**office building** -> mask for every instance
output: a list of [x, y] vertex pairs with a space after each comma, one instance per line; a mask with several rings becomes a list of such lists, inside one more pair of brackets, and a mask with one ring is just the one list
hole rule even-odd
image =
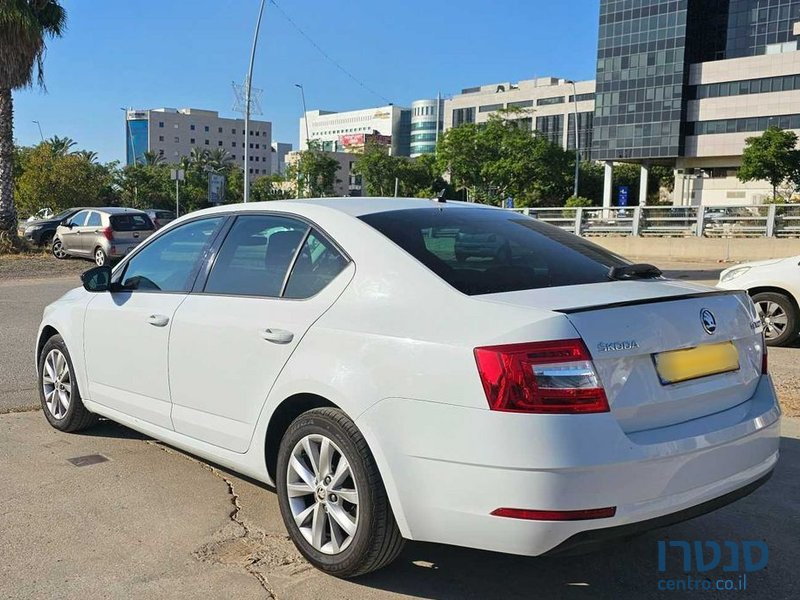
[[593, 158], [607, 162], [603, 205], [611, 205], [613, 197], [613, 161], [635, 162], [642, 166], [641, 189], [646, 189], [649, 164], [663, 164], [676, 168], [675, 205], [719, 204], [758, 204], [772, 193], [766, 182], [741, 183], [735, 178], [747, 137], [759, 135], [771, 125], [800, 132], [800, 0], [601, 0], [593, 145]]
[[434, 153], [439, 134], [443, 131], [444, 117], [444, 99], [426, 99], [414, 101], [411, 106], [410, 139], [410, 156], [413, 158], [421, 155]]
[[[245, 135], [244, 120], [219, 117], [216, 111], [202, 110], [191, 108], [158, 108], [154, 109], [131, 109], [126, 111], [126, 143], [127, 165], [142, 161], [144, 152], [149, 151], [160, 154], [168, 164], [177, 163], [183, 156], [189, 156], [194, 147], [210, 151], [221, 149], [226, 150], [234, 163], [244, 169], [244, 151]], [[247, 171], [252, 178], [270, 174], [272, 170], [272, 156], [271, 123], [266, 121], [250, 120], [249, 153]]]
[[410, 133], [411, 113], [409, 109], [390, 104], [385, 106], [338, 112], [319, 110], [309, 111], [300, 119], [299, 128], [300, 150], [307, 148], [307, 137], [318, 142], [323, 150], [331, 152], [345, 152], [356, 153], [362, 150], [367, 140], [366, 136], [375, 136], [376, 141], [390, 145], [392, 154], [396, 156], [410, 156]]
[[521, 118], [528, 128], [537, 130], [552, 141], [569, 150], [575, 150], [575, 112], [578, 112], [578, 137], [583, 159], [589, 159], [592, 140], [592, 128], [594, 113], [595, 81], [579, 81], [574, 83], [568, 80], [548, 77], [512, 82], [490, 84], [468, 88], [444, 102], [444, 130], [467, 123], [485, 123], [491, 115], [502, 109], [519, 109], [526, 112]]
[[292, 151], [292, 143], [273, 142], [271, 145], [272, 150], [271, 157], [271, 170], [272, 174], [284, 175], [286, 171], [286, 155]]

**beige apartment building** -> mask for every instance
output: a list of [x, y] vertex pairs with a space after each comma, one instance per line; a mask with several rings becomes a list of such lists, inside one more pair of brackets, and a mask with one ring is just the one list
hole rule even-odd
[[269, 121], [250, 120], [250, 126], [248, 166], [244, 164], [245, 136], [244, 120], [220, 117], [218, 112], [191, 108], [159, 108], [155, 109], [131, 109], [126, 111], [126, 143], [127, 165], [141, 160], [145, 151], [151, 151], [162, 155], [167, 163], [175, 164], [184, 156], [188, 156], [195, 147], [206, 150], [224, 149], [230, 154], [232, 161], [244, 169], [253, 179], [272, 173], [272, 125]]
[[693, 64], [690, 68], [690, 84], [694, 89], [687, 106], [688, 127], [684, 155], [678, 159], [675, 198], [675, 204], [758, 204], [772, 196], [771, 186], [766, 182], [741, 183], [736, 177], [746, 139], [758, 135], [769, 126], [774, 125], [800, 133], [800, 51], [787, 52]]
[[548, 77], [512, 82], [488, 84], [464, 89], [458, 94], [444, 101], [444, 131], [468, 123], [485, 123], [491, 115], [502, 109], [517, 108], [525, 111], [529, 128], [537, 130], [554, 142], [569, 150], [575, 150], [575, 113], [578, 113], [578, 137], [583, 158], [588, 159], [592, 141], [592, 131], [594, 111], [595, 81], [580, 81], [573, 83], [568, 80]]

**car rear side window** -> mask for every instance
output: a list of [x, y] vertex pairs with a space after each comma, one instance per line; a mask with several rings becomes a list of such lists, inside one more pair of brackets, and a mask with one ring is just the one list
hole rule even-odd
[[92, 211], [90, 214], [85, 226], [90, 227], [101, 227], [101, 216], [98, 212]]
[[307, 224], [296, 219], [273, 215], [242, 215], [237, 218], [222, 244], [208, 278], [204, 291], [212, 294], [280, 297], [287, 273], [299, 248], [305, 239], [309, 229]]
[[324, 288], [347, 266], [348, 261], [331, 242], [315, 230], [312, 230], [307, 237], [298, 256], [291, 273], [283, 297], [297, 299], [308, 298], [315, 295]]
[[110, 216], [110, 223], [113, 230], [118, 232], [145, 231], [154, 230], [154, 225], [148, 216], [144, 214], [121, 214]]
[[594, 244], [557, 228], [511, 211], [451, 206], [392, 211], [363, 215], [361, 219], [385, 235], [456, 289], [468, 295], [474, 295], [603, 282], [609, 281], [609, 267], [629, 264], [626, 260]]
[[188, 292], [193, 283], [200, 260], [212, 241], [216, 231], [225, 217], [215, 217], [188, 222], [159, 236], [145, 246], [131, 258], [125, 267], [121, 279], [122, 289], [130, 291], [173, 292]]

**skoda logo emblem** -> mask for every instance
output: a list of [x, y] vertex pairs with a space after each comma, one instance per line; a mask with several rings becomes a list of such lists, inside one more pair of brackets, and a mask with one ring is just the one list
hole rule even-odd
[[703, 327], [707, 334], [711, 335], [715, 333], [717, 326], [716, 320], [712, 312], [707, 309], [703, 309], [700, 314], [701, 322]]

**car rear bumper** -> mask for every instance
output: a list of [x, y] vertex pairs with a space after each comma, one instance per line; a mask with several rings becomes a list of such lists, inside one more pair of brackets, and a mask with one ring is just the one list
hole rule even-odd
[[[532, 556], [551, 552], [579, 536], [602, 535], [611, 528], [634, 527], [637, 531], [692, 517], [699, 506], [714, 510], [715, 502], [734, 501], [736, 493], [748, 493], [773, 470], [778, 459], [779, 411], [770, 377], [763, 377], [753, 397], [736, 407], [689, 422], [634, 434], [625, 434], [610, 413], [594, 415], [524, 415], [480, 410], [408, 399], [385, 399], [356, 420], [377, 459], [402, 532], [408, 538]], [[576, 521], [539, 521], [492, 516], [492, 511], [502, 508], [562, 511], [604, 508], [616, 507], [614, 517]]]

